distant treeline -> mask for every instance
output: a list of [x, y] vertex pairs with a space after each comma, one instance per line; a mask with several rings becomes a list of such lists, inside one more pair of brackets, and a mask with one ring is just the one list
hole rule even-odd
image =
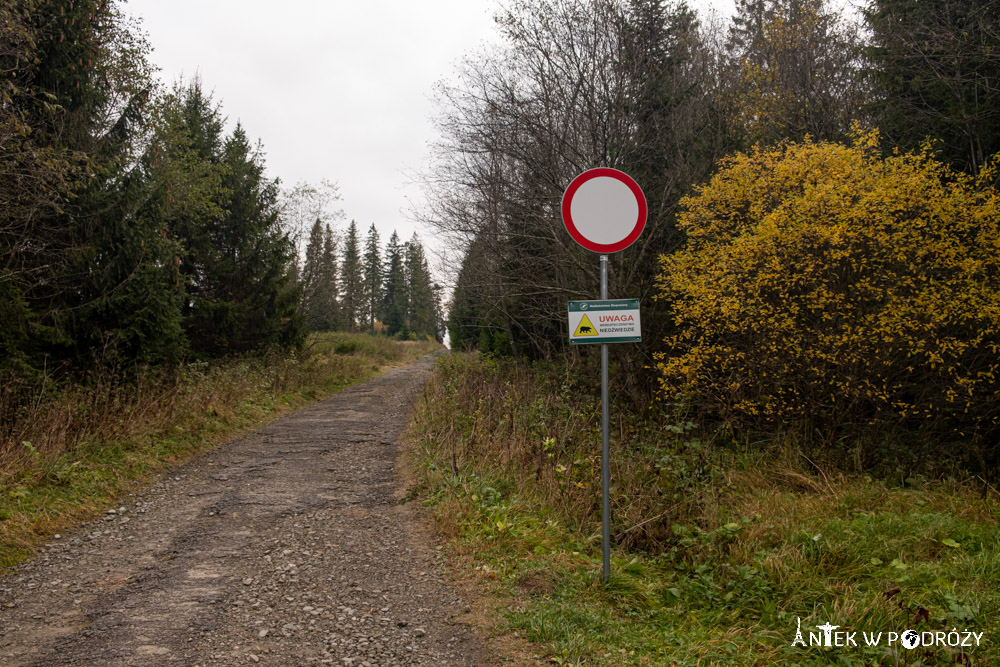
[[298, 257], [292, 207], [302, 200], [304, 185], [283, 194], [276, 179], [267, 177], [263, 152], [239, 123], [227, 133], [221, 107], [196, 80], [163, 89], [148, 58], [151, 47], [119, 2], [104, 0], [6, 0], [0, 3], [0, 374], [29, 381], [56, 368], [84, 370], [98, 366], [133, 367], [267, 349], [291, 349], [301, 344], [308, 329], [378, 330], [382, 319], [389, 333], [441, 336], [435, 297], [422, 247], [416, 238], [402, 245], [394, 234], [382, 262], [373, 230], [362, 257], [353, 222], [335, 258], [336, 233], [318, 219], [303, 263]]
[[337, 248], [338, 242], [329, 224], [317, 217], [309, 234], [301, 274], [295, 265], [297, 280], [304, 290], [302, 306], [307, 326], [314, 331], [364, 331], [404, 338], [431, 337], [441, 343], [444, 336], [440, 285], [433, 283], [424, 249], [415, 233], [409, 242], [401, 243], [397, 233], [393, 232], [383, 253], [375, 225], [371, 224], [362, 248], [355, 221], [351, 222], [342, 241], [343, 251], [338, 257]]

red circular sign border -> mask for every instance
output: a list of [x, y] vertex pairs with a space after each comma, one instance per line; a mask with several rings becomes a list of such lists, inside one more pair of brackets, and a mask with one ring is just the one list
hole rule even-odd
[[[640, 187], [628, 174], [613, 168], [600, 167], [585, 171], [574, 178], [565, 191], [561, 203], [561, 208], [564, 225], [573, 240], [586, 249], [596, 253], [609, 254], [621, 251], [629, 247], [638, 239], [645, 227], [648, 212], [646, 200]], [[601, 244], [593, 242], [582, 235], [573, 222], [570, 211], [573, 197], [578, 189], [586, 182], [596, 177], [609, 177], [618, 180], [626, 185], [631, 190], [637, 201], [639, 210], [635, 227], [624, 239], [612, 244]]]

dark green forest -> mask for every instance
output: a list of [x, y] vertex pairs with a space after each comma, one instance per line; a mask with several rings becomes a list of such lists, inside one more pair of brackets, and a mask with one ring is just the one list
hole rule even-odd
[[382, 248], [373, 224], [363, 240], [354, 222], [344, 231], [322, 205], [336, 187], [301, 184], [287, 190], [267, 172], [263, 146], [239, 123], [230, 123], [220, 100], [213, 99], [199, 79], [162, 84], [149, 59], [151, 45], [120, 3], [103, 0], [8, 0], [0, 4], [0, 372], [9, 392], [52, 378], [77, 378], [96, 369], [114, 369], [126, 376], [140, 368], [173, 367], [184, 361], [300, 348], [309, 330], [375, 331], [401, 337], [441, 337], [440, 288], [433, 283], [420, 239], [402, 242], [395, 236]]

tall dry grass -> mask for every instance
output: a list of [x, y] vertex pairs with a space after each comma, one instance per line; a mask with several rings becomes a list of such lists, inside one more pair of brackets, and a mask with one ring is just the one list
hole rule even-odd
[[[426, 460], [443, 462], [453, 476], [467, 471], [508, 480], [522, 493], [538, 494], [543, 504], [553, 508], [587, 534], [600, 530], [601, 421], [599, 386], [592, 368], [550, 369], [453, 353], [439, 363], [439, 379], [426, 388], [420, 437]], [[696, 520], [713, 500], [712, 482], [721, 475], [709, 455], [709, 444], [693, 425], [664, 415], [641, 418], [624, 410], [614, 410], [611, 422], [611, 493], [616, 541], [624, 547], [656, 552], [672, 539], [671, 525]]]
[[[65, 456], [110, 442], [124, 442], [152, 435], [169, 433], [178, 423], [196, 414], [216, 415], [233, 412], [240, 403], [266, 393], [278, 394], [297, 386], [309, 387], [318, 384], [315, 371], [309, 372], [292, 357], [271, 355], [264, 357], [189, 364], [176, 369], [146, 369], [124, 376], [112, 369], [101, 369], [88, 374], [83, 381], [55, 385], [17, 386], [17, 382], [0, 396], [0, 483], [44, 473], [47, 466]], [[353, 374], [351, 359], [337, 370], [346, 376]]]
[[[897, 665], [899, 655], [879, 646], [821, 653], [789, 645], [799, 619], [804, 630], [829, 622], [856, 630], [967, 628], [993, 638], [999, 631], [1000, 532], [997, 491], [983, 494], [970, 478], [887, 477], [849, 473], [798, 448], [794, 437], [742, 446], [688, 422], [684, 413], [630, 416], [624, 405], [612, 409], [612, 572], [607, 585], [601, 581], [600, 518], [600, 409], [594, 366], [523, 364], [454, 353], [440, 362], [438, 376], [428, 385], [412, 435], [420, 483], [413, 493], [431, 507], [457, 558], [473, 577], [482, 577], [504, 629], [521, 633], [558, 664], [631, 665], [704, 664], [755, 666], [780, 664]], [[941, 646], [922, 652], [920, 665], [999, 664], [994, 643], [964, 652]]]
[[368, 379], [387, 366], [411, 362], [439, 348], [436, 343], [399, 342], [365, 335], [325, 334], [312, 337], [303, 355], [272, 354], [185, 364], [177, 369], [141, 369], [126, 373], [111, 369], [98, 370], [75, 382], [46, 380], [30, 384], [10, 376], [0, 379], [0, 566], [13, 564], [27, 555], [43, 534], [105, 502], [139, 482], [149, 473], [344, 387]]
[[83, 447], [100, 447], [100, 443], [128, 441], [171, 432], [193, 415], [232, 417], [243, 404], [265, 397], [295, 392], [308, 399], [375, 372], [382, 366], [411, 360], [436, 349], [437, 345], [379, 339], [361, 335], [327, 334], [313, 337], [306, 357], [274, 353], [263, 356], [190, 363], [175, 369], [144, 369], [124, 374], [115, 369], [97, 369], [78, 382], [39, 381], [31, 385], [10, 375], [0, 381], [0, 484], [37, 470], [41, 461], [52, 461]]

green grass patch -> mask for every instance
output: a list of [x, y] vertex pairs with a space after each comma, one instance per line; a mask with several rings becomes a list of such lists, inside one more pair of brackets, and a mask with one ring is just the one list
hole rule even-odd
[[126, 383], [110, 376], [94, 376], [85, 384], [65, 386], [48, 392], [27, 410], [2, 413], [5, 438], [0, 444], [0, 568], [10, 567], [31, 556], [48, 536], [77, 521], [93, 517], [120, 496], [144, 485], [155, 473], [337, 391], [372, 378], [387, 367], [409, 363], [441, 347], [433, 343], [400, 342], [361, 334], [313, 334], [301, 355], [276, 355], [189, 364], [171, 375], [152, 371]]
[[[719, 444], [692, 423], [623, 418], [612, 438], [613, 575], [606, 586], [601, 580], [599, 480], [592, 454], [600, 447], [599, 420], [592, 413], [593, 397], [546, 369], [528, 370], [490, 360], [448, 355], [422, 401], [412, 433], [414, 464], [421, 471], [418, 496], [433, 509], [459, 560], [480, 576], [497, 603], [499, 631], [527, 636], [556, 665], [1000, 665], [1000, 496], [970, 481], [909, 479], [901, 482], [820, 469], [786, 447], [745, 449]], [[826, 622], [853, 636], [857, 646], [808, 646], [811, 633]], [[898, 639], [890, 646], [888, 632], [946, 632], [943, 643], [907, 649]], [[947, 646], [953, 628], [965, 640], [965, 631], [980, 633], [979, 646]], [[878, 645], [866, 646], [865, 633], [883, 633]], [[792, 645], [800, 622], [807, 646]]]

